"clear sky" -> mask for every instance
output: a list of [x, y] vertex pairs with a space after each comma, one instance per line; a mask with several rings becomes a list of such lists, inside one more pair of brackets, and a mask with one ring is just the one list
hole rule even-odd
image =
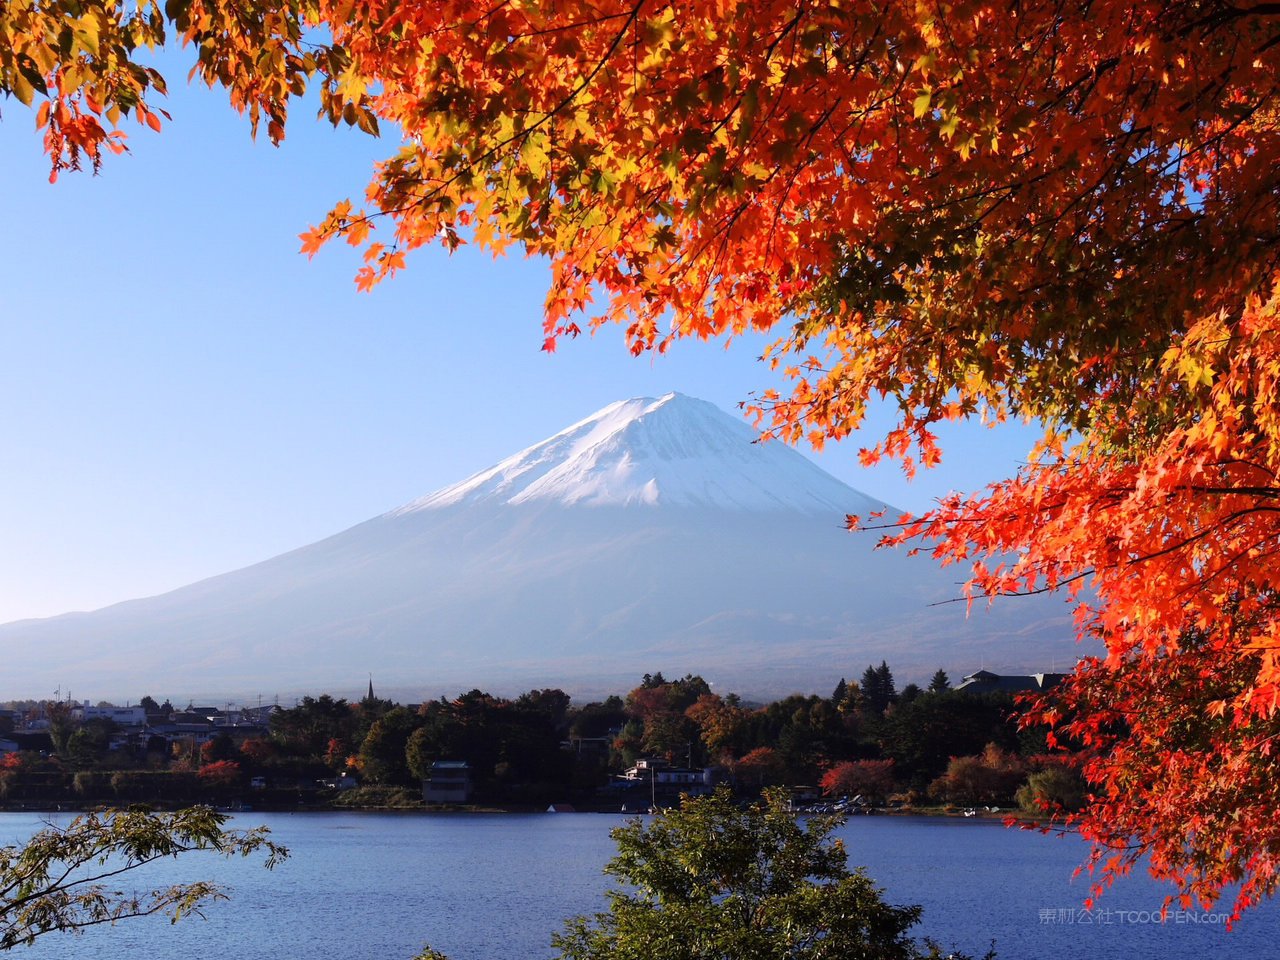
[[[540, 311], [547, 273], [541, 262], [434, 250], [411, 255], [406, 273], [366, 295], [354, 290], [357, 256], [348, 248], [326, 250], [311, 261], [298, 253], [297, 235], [339, 199], [361, 195], [373, 161], [393, 152], [396, 143], [330, 127], [298, 109], [282, 148], [250, 140], [247, 126], [215, 92], [185, 86], [186, 62], [168, 70], [173, 120], [159, 136], [129, 123], [131, 155], [108, 158], [101, 175], [66, 174], [52, 186], [31, 113], [12, 100], [0, 103], [0, 186], [5, 226], [0, 235], [0, 544], [0, 621], [85, 609], [158, 593], [310, 543], [459, 479], [545, 437], [614, 400], [678, 390], [730, 409], [775, 380], [755, 359], [764, 341], [681, 345], [666, 357], [629, 357], [618, 329], [563, 345], [554, 356], [541, 352]], [[899, 507], [919, 510], [950, 489], [971, 490], [1010, 473], [1032, 443], [1028, 428], [966, 426], [947, 433], [943, 466], [907, 485], [897, 468], [860, 469], [854, 442], [830, 448], [817, 462], [851, 485]]]

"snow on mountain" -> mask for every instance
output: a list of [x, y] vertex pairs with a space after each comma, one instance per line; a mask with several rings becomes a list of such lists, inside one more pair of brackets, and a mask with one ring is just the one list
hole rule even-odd
[[1051, 598], [1026, 598], [966, 614], [953, 573], [900, 551], [873, 551], [874, 535], [845, 532], [842, 517], [881, 508], [780, 443], [755, 443], [750, 427], [703, 401], [675, 394], [615, 404], [467, 480], [306, 547], [168, 593], [95, 611], [1, 625], [0, 699], [33, 696], [62, 685], [99, 697], [157, 696], [234, 698], [326, 692], [355, 695], [372, 671], [381, 691], [409, 700], [478, 686], [503, 694], [550, 684], [590, 694], [625, 691], [645, 672], [700, 672], [722, 689], [763, 696], [829, 688], [884, 658], [902, 679], [924, 679], [940, 666], [956, 677], [982, 665], [1013, 671], [1067, 666], [1075, 652], [1067, 609]]
[[756, 442], [757, 434], [743, 421], [732, 418], [708, 402], [671, 392], [660, 399], [640, 398], [613, 403], [588, 418], [470, 478], [407, 505], [394, 513], [400, 514], [486, 500], [515, 504], [545, 501], [569, 505], [600, 506], [608, 505], [695, 506], [736, 510], [785, 510], [831, 514], [868, 512], [885, 506], [849, 488], [788, 446], [777, 442]]

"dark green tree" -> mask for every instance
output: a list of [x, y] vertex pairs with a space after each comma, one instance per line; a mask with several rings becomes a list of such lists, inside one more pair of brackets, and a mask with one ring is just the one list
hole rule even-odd
[[406, 752], [410, 736], [421, 722], [418, 716], [404, 707], [396, 707], [374, 722], [360, 747], [359, 756], [362, 762], [362, 769], [367, 778], [374, 783], [403, 785], [411, 783], [413, 779], [408, 768]]
[[570, 712], [571, 723], [570, 732], [572, 736], [587, 738], [602, 737], [620, 728], [625, 724], [627, 718], [624, 702], [620, 696], [609, 696], [605, 701], [589, 703]]
[[919, 697], [910, 703], [900, 704], [885, 721], [880, 735], [884, 754], [896, 760], [899, 777], [921, 788], [944, 772], [951, 758], [981, 753], [987, 743], [995, 743], [1003, 749], [1017, 752], [1019, 737], [1016, 721], [1016, 708], [1012, 697], [1003, 693], [972, 695], [950, 691]]
[[69, 748], [70, 739], [79, 726], [71, 713], [71, 707], [66, 703], [59, 701], [52, 701], [45, 704], [45, 713], [49, 723], [49, 733], [55, 753], [61, 757], [67, 757]]
[[354, 727], [350, 737], [352, 743], [361, 743], [367, 737], [376, 721], [398, 706], [393, 700], [379, 698], [374, 695], [372, 682], [370, 682], [367, 694], [351, 706]]
[[806, 697], [796, 694], [770, 704], [746, 717], [743, 724], [742, 747], [747, 750], [763, 747], [773, 748], [786, 767], [786, 778], [793, 783], [816, 782], [822, 768], [830, 762], [846, 759], [857, 752], [857, 718], [832, 707], [829, 699], [815, 695]]
[[741, 810], [726, 789], [710, 797], [685, 800], [680, 809], [663, 812], [647, 825], [638, 821], [612, 831], [619, 851], [605, 870], [622, 884], [610, 893], [610, 912], [572, 919], [553, 941], [563, 960], [813, 960], [824, 958], [907, 960], [922, 955], [906, 931], [919, 920], [920, 908], [887, 906], [880, 891], [862, 871], [849, 871], [844, 847], [829, 835], [839, 822], [835, 817], [798, 820], [789, 810], [785, 791], [770, 791], [756, 804]]
[[868, 666], [862, 677], [861, 686], [864, 708], [870, 715], [882, 715], [898, 697], [892, 672], [884, 660], [878, 667]]
[[939, 669], [934, 674], [927, 689], [931, 693], [941, 693], [951, 689], [951, 684], [947, 673], [943, 670]]
[[841, 677], [830, 699], [832, 706], [838, 709], [843, 705], [848, 696], [848, 685], [845, 678]]
[[439, 724], [428, 722], [412, 732], [406, 742], [406, 764], [411, 778], [418, 781], [428, 779], [434, 762], [442, 758], [441, 742], [439, 736]]
[[294, 708], [278, 710], [271, 715], [269, 723], [273, 738], [288, 750], [302, 755], [322, 755], [331, 739], [354, 740], [356, 726], [356, 716], [350, 704], [344, 699], [335, 699], [327, 694], [318, 697], [304, 696]]
[[112, 737], [119, 727], [109, 718], [94, 718], [74, 729], [67, 740], [64, 757], [75, 767], [87, 767], [97, 764], [106, 757]]
[[701, 760], [702, 748], [697, 725], [683, 713], [661, 712], [649, 716], [644, 722], [643, 752], [651, 756], [659, 756], [679, 765], [691, 764]]
[[518, 710], [543, 716], [553, 725], [558, 727], [565, 723], [571, 703], [571, 697], [562, 690], [555, 688], [535, 689], [521, 695], [515, 702], [515, 706]]

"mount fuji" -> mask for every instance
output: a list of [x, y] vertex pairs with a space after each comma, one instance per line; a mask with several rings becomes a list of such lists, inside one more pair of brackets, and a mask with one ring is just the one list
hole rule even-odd
[[902, 679], [923, 679], [941, 666], [955, 678], [984, 665], [1017, 673], [1067, 665], [1077, 654], [1067, 607], [1049, 597], [1021, 598], [967, 611], [956, 599], [958, 575], [900, 551], [873, 551], [874, 537], [845, 531], [844, 515], [885, 509], [781, 443], [757, 443], [749, 426], [702, 400], [673, 394], [618, 402], [480, 473], [312, 545], [163, 594], [98, 610], [0, 625], [0, 649], [6, 653], [0, 697], [24, 697], [65, 684], [94, 696], [243, 698], [259, 694], [352, 693], [373, 675], [381, 693], [409, 699], [479, 687], [501, 694], [554, 684], [576, 695], [621, 692], [646, 672], [700, 673], [720, 688], [754, 696], [820, 691], [884, 658]]

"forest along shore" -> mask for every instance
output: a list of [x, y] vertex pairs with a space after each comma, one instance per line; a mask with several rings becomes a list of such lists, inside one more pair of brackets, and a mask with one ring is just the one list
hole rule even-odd
[[981, 671], [955, 687], [941, 670], [925, 688], [910, 683], [899, 690], [886, 662], [853, 681], [840, 678], [830, 696], [795, 695], [762, 705], [714, 692], [695, 674], [672, 680], [649, 673], [628, 693], [578, 705], [560, 689], [538, 689], [507, 699], [477, 690], [420, 704], [401, 704], [369, 694], [354, 703], [327, 695], [301, 697], [293, 707], [177, 708], [147, 696], [136, 707], [41, 701], [12, 702], [0, 710], [0, 809], [55, 811], [137, 803], [163, 808], [202, 803], [229, 810], [469, 810], [479, 812], [562, 810], [638, 813], [729, 783], [745, 798], [768, 786], [788, 787], [797, 811], [912, 814], [1007, 818], [1078, 808], [1085, 790], [1071, 749], [1048, 750], [1045, 729], [1023, 723], [1028, 693], [998, 686], [1050, 677], [1003, 678]]

